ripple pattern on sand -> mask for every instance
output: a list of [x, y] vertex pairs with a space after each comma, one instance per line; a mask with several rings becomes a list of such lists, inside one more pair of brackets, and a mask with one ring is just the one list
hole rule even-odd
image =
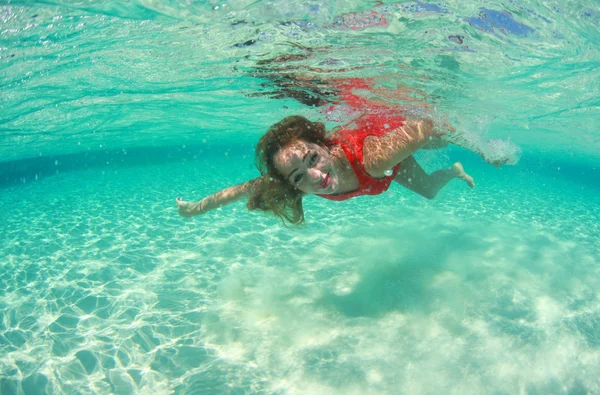
[[220, 187], [202, 176], [206, 169], [220, 176], [224, 186], [251, 174], [220, 175], [217, 165], [201, 162], [143, 167], [98, 169], [62, 174], [25, 185], [3, 189], [0, 201], [4, 207], [0, 232], [0, 388], [2, 393], [32, 392], [61, 393], [226, 393], [239, 392], [308, 394], [327, 393], [481, 393], [492, 387], [501, 392], [554, 393], [568, 391], [600, 392], [596, 369], [600, 364], [600, 290], [599, 200], [592, 190], [566, 194], [560, 181], [516, 182], [506, 190], [502, 173], [493, 173], [473, 192], [456, 183], [443, 192], [439, 200], [427, 201], [394, 187], [385, 195], [335, 204], [310, 197], [306, 203], [308, 225], [298, 229], [284, 228], [275, 219], [247, 212], [241, 203], [189, 221], [177, 216], [172, 199], [180, 194], [190, 198]]

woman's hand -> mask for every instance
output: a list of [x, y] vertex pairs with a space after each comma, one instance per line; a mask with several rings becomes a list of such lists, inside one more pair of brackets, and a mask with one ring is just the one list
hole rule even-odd
[[182, 216], [188, 218], [202, 214], [204, 213], [201, 208], [202, 200], [199, 202], [192, 202], [184, 201], [180, 196], [176, 200], [176, 204], [178, 208], [178, 213]]
[[429, 123], [428, 124], [431, 128], [433, 132], [435, 137], [443, 137], [451, 135], [456, 133], [456, 129], [451, 125], [447, 117], [443, 117], [436, 120], [428, 119]]

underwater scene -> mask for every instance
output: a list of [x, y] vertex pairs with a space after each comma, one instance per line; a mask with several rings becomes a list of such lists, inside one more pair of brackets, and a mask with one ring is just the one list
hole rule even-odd
[[[600, 2], [536, 0], [422, 2], [347, 0], [129, 0], [2, 0], [0, 8], [0, 394], [600, 394]], [[266, 164], [257, 159], [264, 133], [289, 116], [299, 116], [325, 134], [318, 159], [305, 152], [288, 164], [276, 149]], [[367, 175], [335, 163], [353, 162], [345, 143], [333, 143], [340, 130], [370, 135], [351, 152]], [[270, 212], [265, 203], [281, 204], [285, 196], [304, 220], [294, 223]], [[341, 201], [323, 195], [358, 181], [362, 195]], [[374, 141], [391, 142], [375, 147], [396, 159], [370, 168]], [[302, 171], [321, 177], [309, 192], [297, 175]], [[378, 190], [363, 189], [364, 175]], [[422, 143], [406, 152], [413, 135]], [[333, 170], [321, 172], [328, 157]]]

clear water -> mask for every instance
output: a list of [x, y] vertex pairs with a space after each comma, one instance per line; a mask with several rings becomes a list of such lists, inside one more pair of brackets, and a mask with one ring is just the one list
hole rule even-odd
[[[111, 2], [110, 1], [11, 1], [0, 6], [1, 121], [0, 126], [0, 394], [118, 393], [431, 394], [531, 393], [600, 393], [600, 131], [598, 126], [600, 101], [600, 7], [597, 1], [529, 1], [372, 4], [358, 1]], [[421, 154], [418, 158], [430, 172], [460, 159], [478, 183], [475, 191], [453, 182], [432, 202], [395, 186], [382, 195], [337, 203], [314, 198], [306, 199], [307, 226], [296, 229], [282, 227], [276, 219], [247, 211], [242, 202], [187, 221], [177, 216], [173, 198], [197, 199], [257, 175], [252, 163], [254, 144], [270, 124], [293, 113], [324, 121], [322, 108], [308, 107], [290, 98], [274, 98], [275, 86], [256, 69], [261, 60], [303, 51], [291, 44], [324, 49], [286, 65], [314, 78], [357, 76], [381, 77], [383, 87], [405, 86], [420, 91], [434, 113], [447, 116], [472, 143], [500, 137], [522, 150], [520, 163], [497, 170], [466, 150], [455, 148]], [[367, 26], [383, 14], [388, 26]]]

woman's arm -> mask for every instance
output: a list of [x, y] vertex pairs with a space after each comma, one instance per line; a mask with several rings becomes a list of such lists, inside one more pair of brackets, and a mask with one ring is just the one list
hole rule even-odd
[[227, 205], [248, 197], [258, 181], [260, 181], [260, 177], [256, 179], [224, 189], [205, 198], [197, 202], [188, 202], [178, 198], [176, 202], [179, 214], [185, 217], [191, 217], [203, 214], [214, 209]]
[[365, 139], [363, 149], [363, 161], [365, 168], [370, 175], [377, 178], [385, 176], [385, 171], [390, 169], [410, 156], [423, 147], [438, 135], [431, 120], [406, 120], [403, 126], [381, 137], [370, 136]]

